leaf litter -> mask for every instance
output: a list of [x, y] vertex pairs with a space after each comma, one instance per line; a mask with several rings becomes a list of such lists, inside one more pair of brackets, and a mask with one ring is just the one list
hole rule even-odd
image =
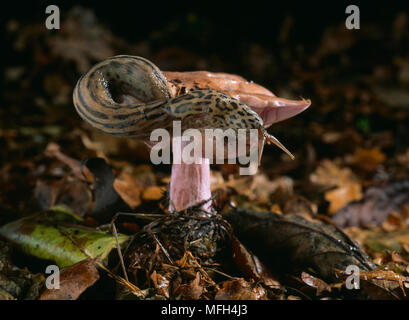
[[[306, 87], [314, 105], [305, 116], [275, 126], [275, 133], [286, 137], [294, 144], [297, 160], [292, 162], [278, 157], [276, 152], [265, 149], [259, 173], [249, 177], [239, 176], [235, 165], [214, 165], [212, 172], [213, 203], [218, 212], [211, 215], [195, 208], [169, 215], [166, 190], [169, 182], [169, 168], [151, 167], [146, 147], [137, 142], [111, 138], [94, 132], [73, 116], [71, 99], [72, 89], [77, 77], [97, 60], [125, 52], [147, 56], [170, 69], [227, 69], [218, 61], [185, 48], [155, 47], [155, 39], [131, 43], [114, 34], [98, 20], [92, 10], [75, 6], [63, 19], [64, 32], [47, 37], [40, 21], [21, 26], [13, 21], [7, 22], [8, 45], [18, 52], [30, 52], [31, 61], [16, 60], [14, 67], [8, 67], [4, 74], [9, 108], [0, 111], [2, 122], [0, 133], [1, 156], [0, 181], [0, 232], [5, 242], [0, 242], [0, 299], [76, 299], [106, 276], [113, 277], [118, 287], [116, 299], [407, 299], [409, 246], [409, 153], [407, 120], [409, 116], [407, 100], [408, 79], [407, 48], [400, 43], [408, 34], [404, 13], [398, 14], [393, 23], [393, 37], [375, 25], [363, 27], [361, 36], [383, 52], [381, 38], [389, 39], [400, 52], [398, 56], [367, 59], [369, 73], [362, 75], [354, 71], [362, 62], [353, 56], [345, 60], [347, 50], [360, 49], [362, 42], [341, 25], [328, 27], [314, 46], [313, 53], [301, 56], [290, 46], [293, 35], [282, 26], [280, 50], [272, 57], [261, 44], [247, 43], [249, 56], [243, 66], [251, 77], [267, 84], [280, 96], [298, 95]], [[62, 267], [62, 291], [56, 297], [44, 288], [44, 274], [28, 271], [36, 267], [28, 262], [22, 267], [14, 266], [11, 250], [18, 250], [25, 257], [32, 256], [53, 261]], [[360, 267], [361, 290], [351, 290], [345, 288], [345, 269], [350, 263]], [[279, 59], [290, 82], [264, 72], [273, 59]], [[331, 62], [338, 58], [342, 65], [335, 73]], [[47, 73], [31, 65], [49, 66]], [[383, 63], [392, 60], [393, 68]], [[292, 83], [288, 88], [283, 88], [283, 83]]]

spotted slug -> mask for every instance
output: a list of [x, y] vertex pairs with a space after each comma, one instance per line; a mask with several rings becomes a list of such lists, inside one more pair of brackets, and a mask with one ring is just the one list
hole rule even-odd
[[73, 94], [73, 101], [77, 112], [86, 122], [96, 129], [108, 134], [148, 140], [152, 131], [157, 128], [171, 130], [173, 120], [181, 120], [182, 129], [194, 128], [199, 130], [208, 129], [257, 129], [261, 133], [263, 146], [265, 142], [275, 144], [292, 156], [276, 138], [266, 132], [263, 122], [259, 115], [248, 106], [240, 101], [215, 90], [191, 90], [175, 96], [172, 94], [171, 85], [158, 67], [146, 59], [138, 56], [121, 55], [106, 59], [95, 65], [77, 81]]

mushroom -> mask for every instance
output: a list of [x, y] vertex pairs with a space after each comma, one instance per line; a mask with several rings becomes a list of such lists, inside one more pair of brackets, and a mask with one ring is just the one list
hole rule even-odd
[[[205, 71], [189, 72], [162, 72], [153, 64], [144, 58], [129, 56], [117, 56], [102, 61], [80, 78], [74, 90], [73, 99], [77, 111], [84, 120], [97, 129], [109, 134], [141, 139], [151, 146], [150, 134], [154, 128], [170, 128], [170, 123], [176, 119], [182, 120], [184, 130], [198, 123], [213, 123], [211, 109], [221, 99], [239, 108], [264, 125], [262, 145], [266, 136], [265, 129], [275, 123], [296, 115], [309, 107], [310, 100], [293, 101], [277, 97], [267, 89], [257, 84], [250, 82], [239, 76], [222, 73], [213, 73]], [[200, 160], [190, 164], [183, 161], [179, 164], [173, 162], [170, 185], [170, 204], [169, 211], [180, 211], [199, 204], [206, 211], [211, 211], [210, 170], [210, 160], [204, 156]], [[268, 140], [289, 153], [275, 138], [267, 134]], [[237, 111], [233, 108], [222, 110], [222, 114], [227, 113], [233, 114]], [[201, 103], [205, 92], [209, 94], [208, 103]], [[192, 101], [198, 101], [194, 109]], [[172, 143], [177, 143], [176, 137], [173, 137]], [[228, 128], [229, 123], [221, 123]], [[182, 142], [181, 148], [186, 145]]]
[[[311, 104], [310, 100], [292, 100], [276, 97], [272, 92], [258, 84], [248, 81], [240, 76], [223, 73], [215, 73], [204, 71], [197, 71], [193, 72], [163, 72], [172, 86], [173, 96], [196, 89], [211, 89], [219, 91], [239, 100], [253, 109], [262, 118], [266, 129], [274, 123], [285, 120], [302, 112], [308, 108]], [[180, 211], [197, 204], [203, 204], [202, 208], [207, 211], [211, 210], [211, 203], [208, 201], [211, 197], [210, 184], [210, 170], [209, 159], [203, 158], [201, 164], [173, 164], [170, 185], [170, 210]]]

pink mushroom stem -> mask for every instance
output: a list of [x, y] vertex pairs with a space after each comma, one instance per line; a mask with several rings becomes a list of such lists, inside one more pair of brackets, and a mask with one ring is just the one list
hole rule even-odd
[[174, 137], [172, 140], [173, 160], [170, 187], [170, 198], [169, 211], [180, 211], [203, 202], [202, 209], [207, 211], [211, 211], [211, 203], [210, 199], [211, 195], [210, 186], [210, 166], [209, 159], [205, 158], [200, 158], [195, 160], [194, 163], [185, 163], [182, 156], [183, 149], [189, 143], [181, 140], [180, 137]]
[[187, 164], [183, 163], [179, 164], [173, 164], [172, 169], [170, 187], [170, 204], [169, 211], [180, 211], [200, 203], [204, 202], [202, 209], [206, 211], [211, 211], [211, 201], [207, 201], [211, 198], [210, 183], [210, 167], [208, 159], [202, 159], [203, 163], [201, 164]]

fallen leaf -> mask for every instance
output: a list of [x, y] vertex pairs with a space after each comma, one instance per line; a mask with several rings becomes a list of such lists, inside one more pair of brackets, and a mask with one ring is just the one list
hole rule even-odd
[[302, 281], [307, 284], [307, 285], [317, 289], [316, 294], [318, 296], [320, 296], [322, 292], [326, 291], [327, 292], [331, 292], [331, 286], [322, 280], [311, 275], [305, 272], [302, 272], [301, 277]]
[[33, 274], [26, 267], [20, 268], [13, 264], [12, 257], [12, 243], [0, 241], [0, 300], [31, 300], [38, 299], [40, 293], [44, 286], [45, 278], [43, 274]]
[[[76, 225], [82, 219], [71, 212], [63, 208], [52, 208], [46, 212], [19, 219], [0, 227], [0, 235], [16, 245], [25, 253], [46, 260], [53, 260], [60, 267], [65, 267], [90, 257], [93, 258], [99, 257], [104, 260], [116, 245], [116, 240], [114, 236], [108, 233]], [[118, 238], [119, 244], [123, 244], [129, 237], [122, 234], [118, 234]]]
[[93, 182], [93, 176], [87, 168], [82, 166], [81, 162], [73, 158], [68, 156], [62, 152], [59, 145], [51, 141], [46, 147], [45, 154], [49, 157], [54, 157], [69, 167], [74, 175], [78, 178], [84, 180], [88, 182]]
[[362, 197], [362, 192], [361, 185], [355, 182], [353, 183], [348, 183], [341, 186], [333, 190], [325, 192], [325, 198], [330, 204], [328, 211], [330, 215], [335, 214], [338, 210], [342, 208], [347, 204], [353, 201], [359, 201]]
[[277, 288], [281, 287], [278, 281], [273, 278], [269, 270], [263, 265], [259, 259], [245, 248], [235, 236], [232, 239], [233, 257], [238, 267], [246, 278], [251, 279], [256, 281], [260, 281], [264, 282], [267, 286]]
[[378, 166], [380, 164], [384, 162], [387, 156], [378, 149], [379, 148], [365, 149], [361, 148], [357, 148], [352, 156], [346, 158], [348, 162], [359, 168], [370, 172], [375, 170]]
[[143, 199], [149, 201], [153, 201], [160, 200], [163, 196], [166, 190], [165, 188], [157, 186], [149, 186], [144, 190], [142, 195]]
[[335, 268], [344, 269], [351, 264], [355, 264], [363, 270], [371, 270], [375, 267], [367, 254], [342, 231], [331, 225], [326, 225], [310, 221], [298, 216], [284, 216], [269, 212], [255, 212], [238, 209], [223, 213], [223, 217], [231, 224], [238, 239], [250, 250], [272, 271], [288, 273], [289, 272], [297, 273], [310, 267], [323, 279], [335, 279]]
[[183, 284], [178, 287], [175, 292], [174, 295], [180, 297], [181, 299], [192, 300], [198, 300], [202, 294], [203, 292], [203, 287], [200, 283], [201, 277], [199, 272], [197, 272], [195, 278], [191, 282], [187, 284]]
[[48, 209], [56, 205], [63, 205], [82, 216], [86, 214], [92, 207], [92, 196], [88, 186], [86, 185], [84, 181], [76, 177], [66, 175], [63, 179], [57, 180], [37, 180], [34, 194], [42, 209]]
[[[297, 195], [295, 195], [291, 197], [285, 202], [284, 210], [283, 210], [285, 215], [298, 215], [303, 217], [307, 219], [312, 218], [317, 214], [317, 206], [304, 197]], [[269, 211], [275, 212], [277, 212], [273, 210]]]
[[399, 212], [403, 215], [405, 214], [405, 204], [409, 205], [409, 180], [404, 180], [387, 182], [372, 186], [365, 191], [363, 198], [359, 201], [348, 204], [336, 212], [332, 218], [335, 223], [336, 224], [341, 227], [354, 226], [362, 226], [362, 227], [381, 224], [388, 216], [392, 211]]
[[261, 287], [257, 285], [254, 286], [248, 282], [241, 278], [240, 279], [228, 281], [224, 282], [222, 288], [216, 293], [215, 300], [262, 300], [266, 298], [266, 294], [265, 290]]
[[378, 229], [372, 230], [367, 231], [365, 239], [363, 239], [363, 243], [370, 248], [373, 252], [381, 252], [385, 250], [388, 250], [402, 252], [402, 245], [409, 245], [409, 228], [404, 228], [397, 231], [387, 232]]
[[398, 252], [395, 251], [391, 253], [391, 257], [393, 262], [399, 263], [407, 266], [409, 265], [409, 262], [401, 256]]
[[76, 300], [84, 291], [95, 283], [99, 278], [99, 274], [95, 264], [97, 260], [93, 259], [86, 259], [64, 269], [60, 271], [59, 283], [60, 287], [57, 289], [45, 289], [39, 298], [39, 300]]
[[[405, 283], [409, 283], [409, 278], [398, 274], [391, 270], [381, 270], [377, 269], [379, 270], [360, 271], [359, 275], [360, 279], [364, 281], [368, 281], [375, 285], [380, 289], [384, 289], [390, 294], [394, 295], [393, 291], [397, 288], [400, 288], [403, 295], [406, 296], [405, 288], [403, 284]], [[348, 276], [349, 274], [344, 273], [340, 271], [336, 271], [340, 275]]]
[[158, 294], [163, 296], [167, 298], [169, 298], [169, 280], [165, 277], [154, 270], [151, 275], [150, 277]]
[[142, 189], [140, 185], [136, 181], [131, 174], [125, 172], [121, 172], [121, 173], [114, 181], [113, 186], [115, 190], [124, 201], [132, 208], [138, 207], [141, 203], [141, 195]]
[[211, 186], [213, 191], [219, 189], [230, 188], [234, 189], [237, 194], [246, 196], [250, 201], [257, 201], [261, 203], [265, 203], [269, 202], [271, 194], [280, 190], [285, 194], [292, 194], [293, 190], [293, 180], [288, 177], [281, 177], [274, 180], [270, 180], [266, 175], [262, 174], [255, 174], [257, 175], [246, 177], [235, 177], [234, 175], [230, 175], [227, 181], [220, 181]]
[[333, 162], [325, 158], [320, 164], [314, 172], [310, 176], [310, 181], [313, 183], [326, 188], [329, 188], [337, 186], [342, 186], [350, 183], [357, 182], [357, 178], [349, 168], [342, 168]]

